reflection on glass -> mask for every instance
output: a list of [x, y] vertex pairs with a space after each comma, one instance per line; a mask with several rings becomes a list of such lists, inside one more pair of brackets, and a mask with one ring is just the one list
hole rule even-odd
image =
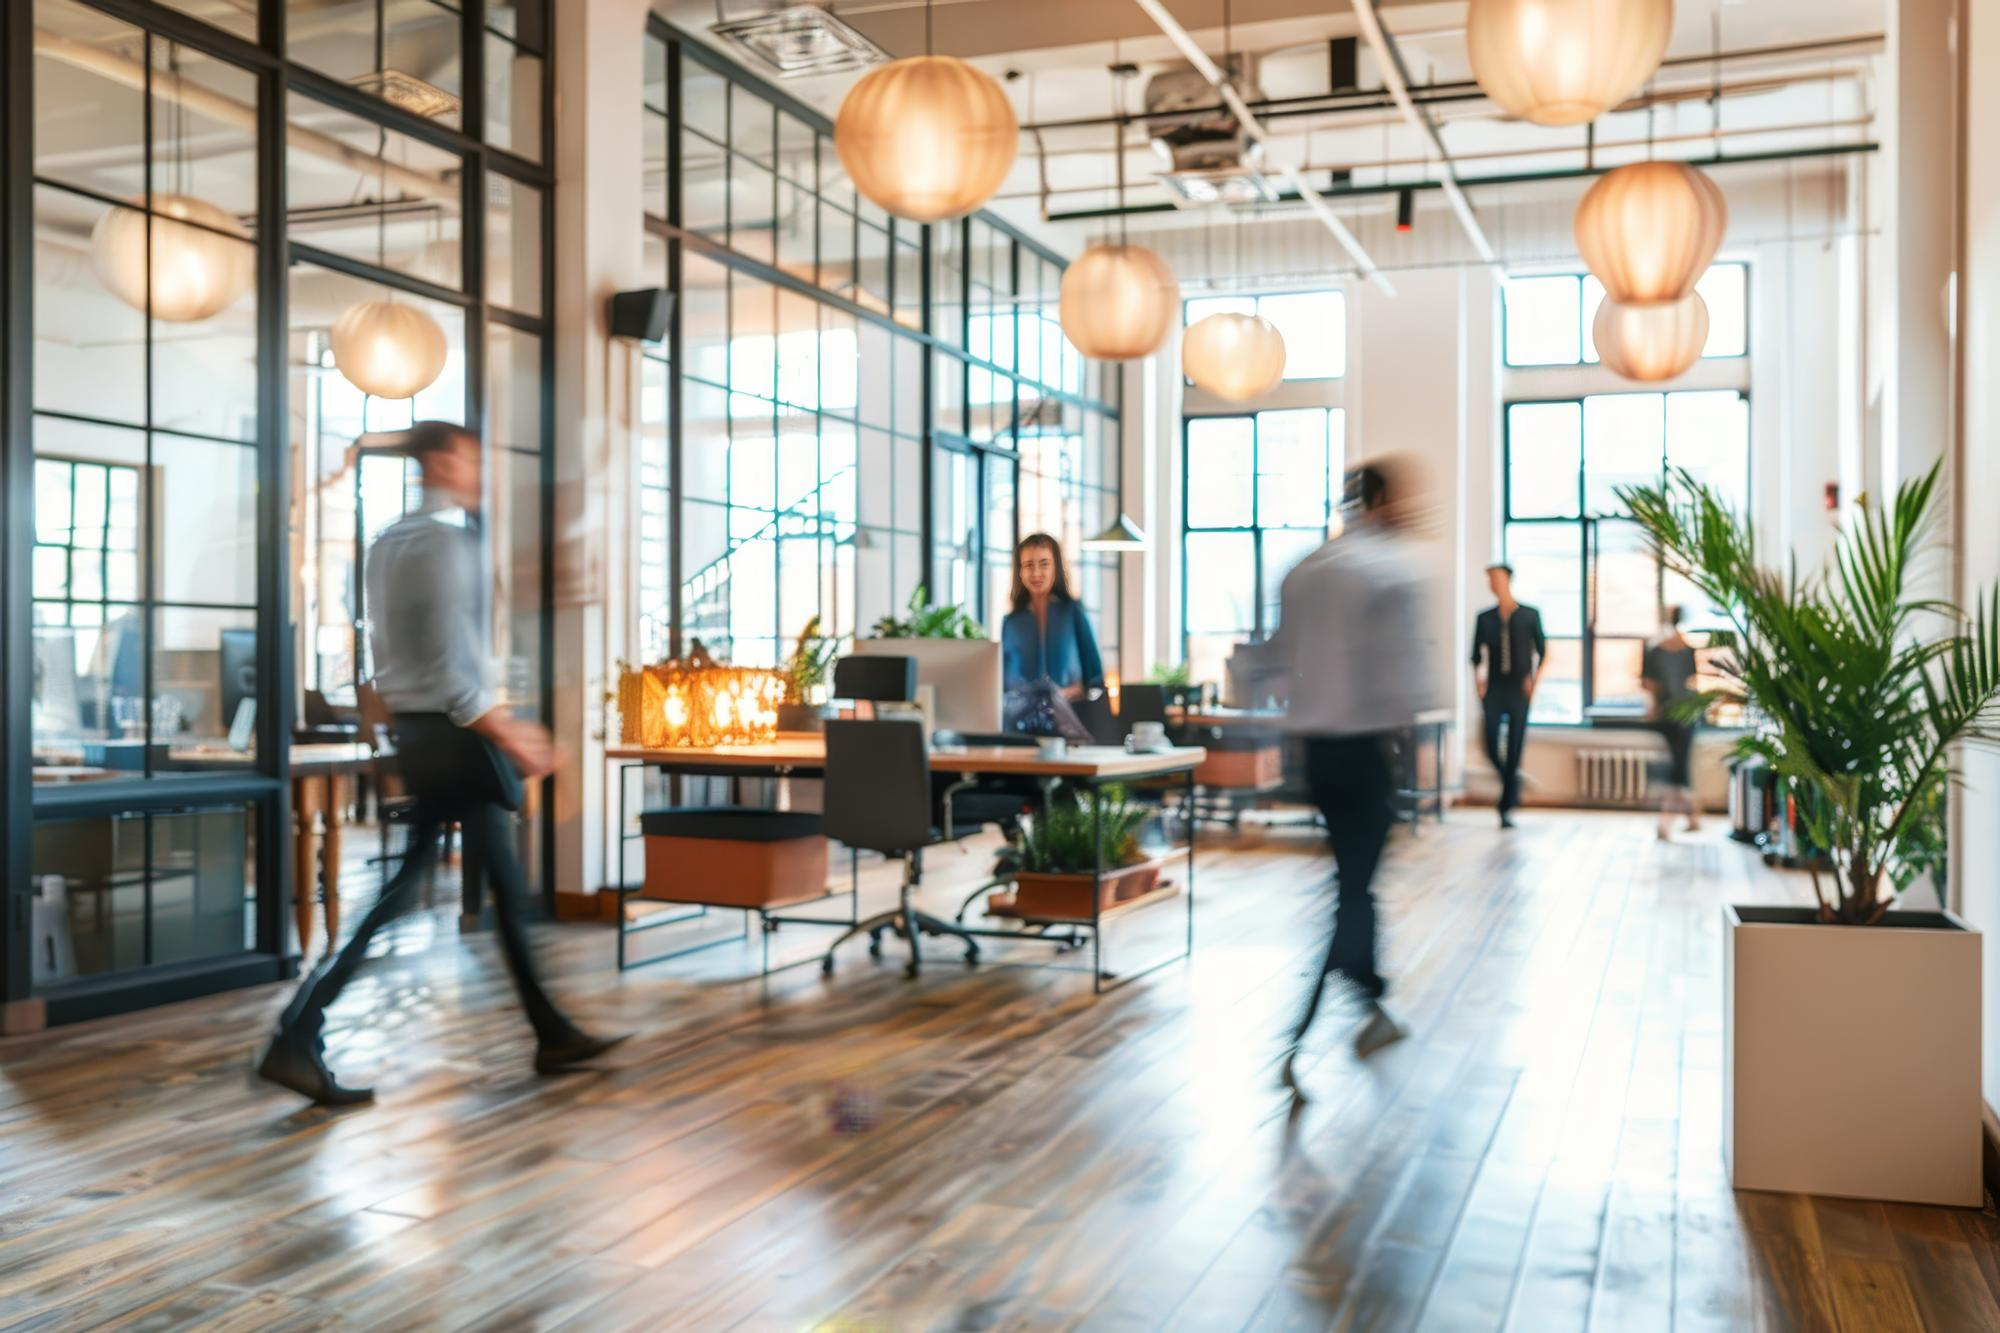
[[487, 297], [491, 302], [521, 314], [539, 317], [543, 312], [543, 192], [537, 187], [495, 174], [488, 192], [486, 272]]
[[437, 0], [401, 0], [388, 6], [376, 0], [287, 0], [286, 35], [290, 58], [357, 87], [407, 111], [456, 128], [461, 126], [463, 85], [460, 57], [462, 20], [456, 7]]
[[533, 161], [543, 160], [542, 122], [544, 63], [540, 57], [527, 52], [503, 38], [490, 33], [485, 38], [485, 136], [488, 143]]
[[290, 124], [312, 130], [310, 137], [292, 136], [286, 149], [286, 180], [290, 240], [421, 278], [454, 290], [464, 285], [460, 248], [462, 160], [458, 155], [344, 112], [294, 91], [288, 97], [287, 112]]

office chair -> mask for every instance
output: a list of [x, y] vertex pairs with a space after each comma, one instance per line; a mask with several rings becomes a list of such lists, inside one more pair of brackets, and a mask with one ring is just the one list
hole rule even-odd
[[1129, 733], [1133, 724], [1142, 721], [1158, 722], [1164, 725], [1168, 720], [1166, 687], [1148, 682], [1122, 685], [1119, 698], [1118, 720], [1125, 732]]
[[831, 692], [834, 699], [869, 703], [914, 701], [917, 695], [917, 662], [913, 657], [899, 656], [850, 655], [837, 659], [834, 666]]
[[911, 951], [905, 974], [915, 978], [921, 970], [919, 935], [952, 936], [965, 941], [967, 964], [979, 960], [978, 942], [964, 929], [912, 907], [914, 856], [932, 842], [956, 836], [950, 791], [944, 793], [942, 825], [933, 828], [931, 773], [921, 725], [913, 720], [871, 720], [831, 719], [827, 721], [823, 825], [825, 834], [849, 848], [851, 884], [858, 884], [858, 851], [869, 850], [904, 859], [898, 907], [860, 921], [833, 941], [822, 960], [823, 973], [832, 974], [838, 946], [860, 933], [869, 933], [871, 955], [879, 955], [882, 933], [893, 930], [905, 936]]

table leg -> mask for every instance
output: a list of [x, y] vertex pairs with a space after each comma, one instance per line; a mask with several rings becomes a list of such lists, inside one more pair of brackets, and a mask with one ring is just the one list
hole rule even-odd
[[318, 842], [317, 823], [318, 785], [311, 777], [295, 775], [292, 782], [295, 844], [293, 908], [301, 958], [310, 958], [313, 950], [314, 895], [317, 881]]
[[482, 928], [485, 881], [485, 868], [482, 857], [471, 842], [464, 839], [461, 832], [461, 902], [460, 933], [474, 933]]
[[331, 773], [326, 776], [325, 829], [321, 858], [323, 867], [322, 876], [323, 911], [329, 951], [338, 940], [340, 909], [340, 885], [342, 861], [342, 830], [344, 822], [344, 807], [350, 795], [348, 780], [345, 775]]

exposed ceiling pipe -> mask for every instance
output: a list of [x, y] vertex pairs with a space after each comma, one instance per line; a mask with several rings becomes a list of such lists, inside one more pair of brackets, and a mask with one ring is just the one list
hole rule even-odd
[[1455, 167], [1436, 125], [1426, 113], [1420, 113], [1411, 100], [1400, 57], [1392, 41], [1383, 30], [1373, 0], [1351, 0], [1351, 6], [1364, 36], [1374, 53], [1385, 86], [1408, 122], [1426, 136], [1436, 149], [1440, 171], [1439, 184], [1475, 252], [1494, 269], [1504, 271], [1504, 265], [1489, 241], [1459, 183]]
[[[1218, 67], [1158, 0], [1135, 0], [1139, 7], [1150, 17], [1168, 39], [1215, 90], [1248, 136], [1260, 144], [1268, 142], [1268, 133]], [[1355, 262], [1358, 271], [1390, 296], [1395, 294], [1394, 285], [1374, 262], [1360, 242], [1334, 212], [1328, 201], [1304, 178], [1295, 166], [1285, 165], [1278, 171]]]
[[[289, 125], [286, 132], [287, 145], [342, 164], [361, 174], [394, 184], [408, 194], [456, 206], [459, 201], [459, 186], [434, 175], [387, 161], [334, 137], [299, 125]], [[143, 93], [147, 86], [147, 70], [141, 63], [37, 27], [34, 33], [34, 52], [99, 75], [111, 81]], [[255, 135], [259, 123], [254, 107], [167, 71], [155, 69], [152, 76], [153, 95], [166, 98], [215, 121]]]

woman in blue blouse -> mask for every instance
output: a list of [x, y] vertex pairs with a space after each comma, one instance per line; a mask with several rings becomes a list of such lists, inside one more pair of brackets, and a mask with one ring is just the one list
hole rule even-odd
[[1034, 533], [1018, 543], [1014, 563], [1010, 613], [1004, 618], [1001, 637], [1006, 688], [1011, 692], [1046, 679], [1072, 700], [1104, 686], [1104, 671], [1096, 641], [1085, 612], [1072, 594], [1060, 545], [1049, 534]]

